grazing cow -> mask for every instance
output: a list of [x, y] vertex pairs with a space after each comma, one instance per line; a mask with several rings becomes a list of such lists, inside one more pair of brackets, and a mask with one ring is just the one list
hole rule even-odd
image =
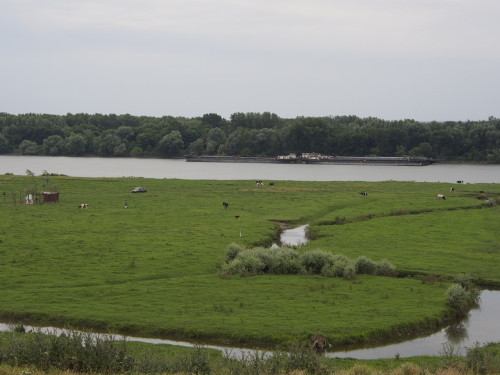
[[456, 190], [453, 186], [452, 188], [450, 188], [451, 193], [452, 192], [456, 192]]
[[264, 186], [264, 185], [263, 181], [256, 181], [256, 186]]
[[223, 202], [223, 204], [222, 204], [226, 210], [229, 206], [229, 203], [227, 202]]
[[360, 195], [364, 196], [362, 197], [367, 197], [368, 195], [368, 193], [366, 192], [360, 192]]
[[274, 186], [274, 183], [270, 182], [272, 183], [269, 183], [270, 186]]
[[437, 199], [441, 199], [446, 200], [446, 197], [442, 194], [437, 194]]
[[461, 180], [458, 180], [456, 182], [459, 184], [461, 184], [465, 181]]
[[79, 205], [78, 208], [79, 209], [87, 209], [89, 205], [84, 203], [83, 203]]
[[234, 218], [238, 220], [240, 217], [241, 216], [237, 215], [233, 217], [236, 217]]

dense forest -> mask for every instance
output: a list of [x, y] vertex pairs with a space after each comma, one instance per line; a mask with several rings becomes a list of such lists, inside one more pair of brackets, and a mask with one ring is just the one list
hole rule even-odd
[[280, 118], [276, 114], [265, 112], [261, 113], [233, 113], [228, 120], [213, 113], [194, 118], [165, 116], [157, 117], [108, 114], [88, 114], [82, 113], [61, 115], [41, 114], [18, 114], [0, 113], [0, 154], [13, 153], [27, 155], [66, 155], [77, 156], [86, 155], [152, 157], [178, 157], [187, 154], [258, 156], [273, 156], [291, 153], [314, 152], [331, 155], [366, 156], [422, 156], [436, 158], [442, 161], [453, 160], [500, 163], [500, 119], [492, 117], [484, 121], [474, 121], [420, 122], [408, 119], [395, 121], [389, 121], [371, 117], [365, 118], [354, 116]]

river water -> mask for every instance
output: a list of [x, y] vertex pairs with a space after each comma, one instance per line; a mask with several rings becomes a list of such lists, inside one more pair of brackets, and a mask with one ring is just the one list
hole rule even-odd
[[[237, 180], [262, 180], [333, 181], [406, 181], [455, 183], [459, 180], [469, 183], [500, 183], [500, 165], [442, 164], [436, 164], [428, 166], [384, 166], [362, 165], [333, 165], [218, 163], [207, 163], [187, 162], [183, 159], [148, 159], [126, 158], [19, 156], [0, 155], [0, 174], [11, 173], [24, 176], [28, 170], [39, 176], [44, 172], [61, 174], [78, 177], [132, 177], [190, 179]], [[475, 343], [500, 342], [500, 330], [498, 326], [500, 311], [500, 291], [483, 291], [481, 295], [481, 308], [471, 311], [467, 319], [457, 325], [446, 328], [430, 336], [392, 345], [375, 348], [342, 352], [326, 353], [330, 357], [349, 357], [361, 359], [388, 358], [397, 355], [401, 357], [421, 355], [442, 355], [443, 344], [451, 345], [463, 354], [466, 347], [473, 347]], [[128, 338], [132, 340], [190, 346], [190, 343], [156, 339]], [[292, 244], [303, 236], [306, 227], [302, 227], [289, 233]], [[249, 353], [246, 349], [231, 348], [234, 353]], [[8, 326], [0, 324], [0, 330], [5, 330]], [[223, 351], [222, 347], [212, 347]]]
[[460, 180], [466, 183], [500, 183], [500, 165], [440, 164], [425, 166], [397, 166], [306, 164], [225, 163], [187, 162], [183, 159], [106, 158], [92, 157], [65, 157], [0, 155], [0, 174], [11, 173], [24, 176], [28, 170], [39, 176], [44, 171], [78, 177], [134, 177], [157, 178], [230, 180], [268, 180], [331, 181], [380, 181], [393, 180], [397, 181], [442, 182], [454, 183]]

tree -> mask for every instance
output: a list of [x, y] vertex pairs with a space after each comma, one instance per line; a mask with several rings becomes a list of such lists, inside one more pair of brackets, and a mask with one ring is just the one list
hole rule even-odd
[[122, 142], [120, 138], [114, 134], [108, 133], [102, 137], [98, 143], [99, 144], [99, 148], [98, 149], [100, 153], [107, 155], [116, 155], [115, 152], [116, 149]]
[[132, 127], [128, 126], [121, 126], [115, 131], [115, 135], [116, 135], [124, 142], [133, 140], [135, 137], [135, 133]]
[[61, 136], [57, 135], [53, 135], [48, 137], [43, 141], [43, 146], [42, 146], [44, 154], [54, 155], [58, 155], [63, 153], [65, 148], [65, 142], [63, 138]]
[[0, 134], [0, 153], [6, 153], [10, 151], [10, 147], [9, 143], [7, 139], [4, 135]]
[[162, 156], [176, 156], [180, 155], [180, 150], [184, 147], [184, 143], [180, 132], [176, 130], [172, 131], [161, 139], [158, 146], [158, 150]]
[[242, 155], [247, 153], [242, 151], [245, 149], [248, 149], [248, 146], [250, 139], [248, 130], [240, 127], [231, 133], [227, 139], [224, 148], [226, 155]]
[[225, 143], [226, 137], [226, 135], [222, 129], [218, 128], [213, 128], [208, 132], [207, 136], [206, 153], [210, 155], [212, 155], [217, 154], [219, 149], [221, 145]]
[[85, 151], [86, 145], [84, 136], [80, 134], [71, 134], [70, 136], [66, 138], [66, 153], [69, 155], [80, 155], [84, 153]]
[[433, 156], [432, 146], [428, 142], [424, 142], [415, 147], [410, 151], [410, 155], [412, 156], [416, 156], [431, 157]]
[[205, 147], [205, 143], [203, 139], [204, 138], [199, 138], [193, 142], [189, 145], [189, 153], [193, 155], [200, 155], [204, 153]]
[[299, 154], [306, 152], [315, 152], [328, 154], [331, 150], [329, 147], [329, 127], [326, 121], [321, 118], [299, 118], [288, 129], [287, 139], [288, 141], [288, 147], [293, 151]]
[[205, 114], [203, 115], [201, 120], [203, 124], [209, 125], [211, 127], [218, 127], [222, 126], [223, 122], [223, 118], [219, 115], [215, 113], [208, 113], [210, 114]]
[[19, 145], [19, 149], [23, 155], [36, 155], [39, 153], [39, 149], [37, 143], [32, 141], [27, 140], [23, 140]]

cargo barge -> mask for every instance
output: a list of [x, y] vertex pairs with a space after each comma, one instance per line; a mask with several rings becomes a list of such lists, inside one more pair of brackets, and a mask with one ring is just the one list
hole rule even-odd
[[184, 156], [187, 162], [212, 162], [235, 163], [269, 163], [292, 164], [339, 164], [362, 165], [385, 165], [408, 166], [425, 166], [439, 162], [438, 160], [424, 157], [377, 157], [373, 156], [367, 157], [343, 156], [332, 156], [313, 153], [303, 153], [300, 157], [294, 154], [282, 155], [275, 157], [244, 157], [236, 155], [232, 156], [189, 155]]

